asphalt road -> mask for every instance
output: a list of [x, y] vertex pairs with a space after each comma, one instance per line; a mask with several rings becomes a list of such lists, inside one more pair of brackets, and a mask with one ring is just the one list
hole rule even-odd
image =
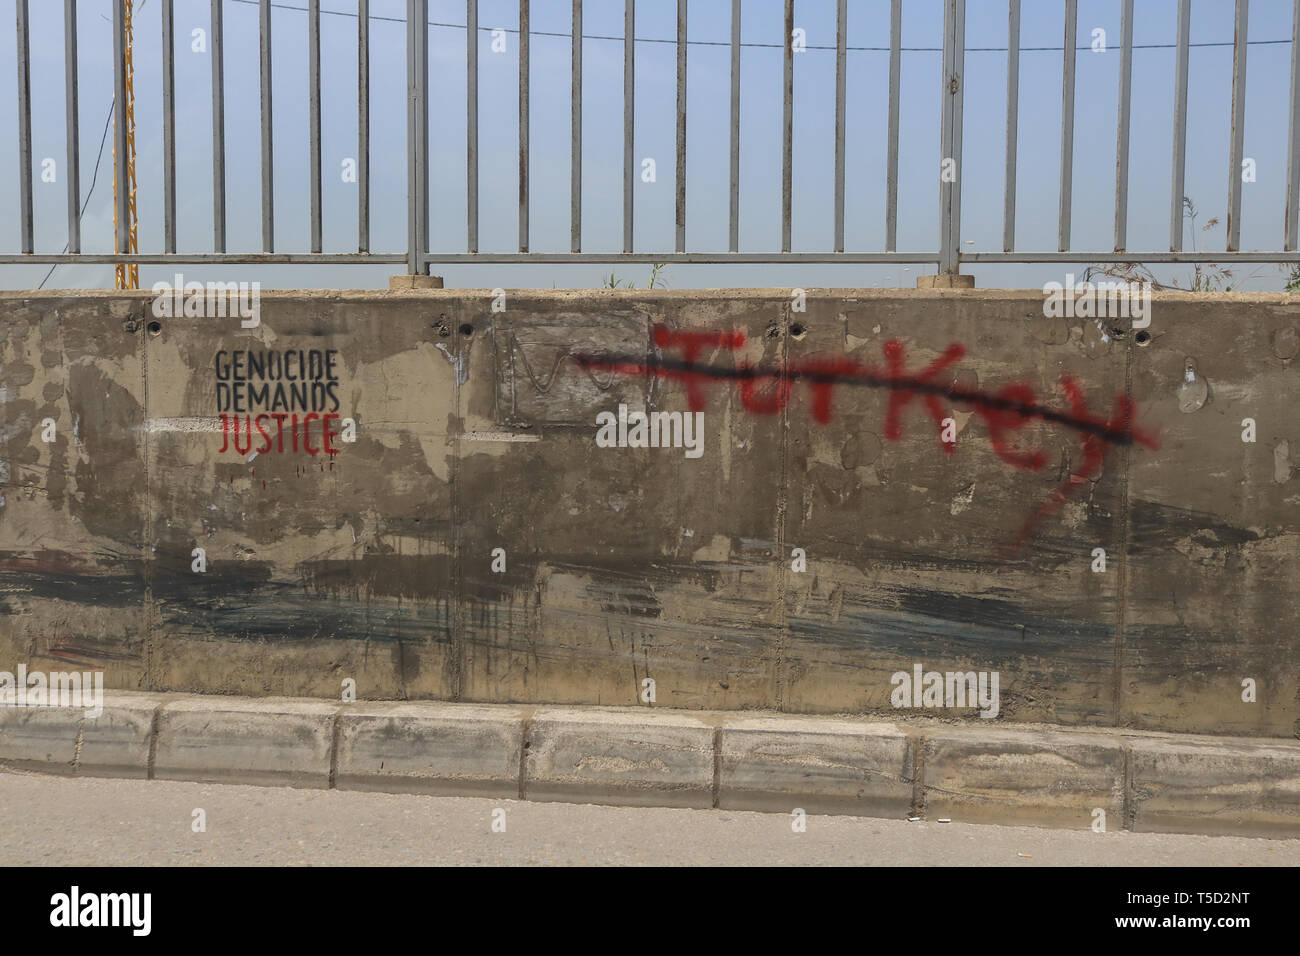
[[[731, 811], [618, 807], [171, 782], [73, 778], [0, 771], [0, 858], [8, 865], [629, 865], [957, 865], [962, 866], [1181, 865], [1300, 865], [1300, 841], [1008, 827], [831, 816], [808, 816], [805, 832], [793, 833], [790, 815]], [[202, 809], [206, 832], [194, 832], [197, 810]], [[504, 832], [493, 832], [496, 810], [506, 826]]]

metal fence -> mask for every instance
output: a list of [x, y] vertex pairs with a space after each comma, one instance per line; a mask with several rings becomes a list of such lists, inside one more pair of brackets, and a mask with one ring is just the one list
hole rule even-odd
[[[1126, 248], [1134, 1], [1122, 0], [1113, 249], [1075, 251], [1071, 246], [1077, 0], [1065, 0], [1058, 248], [1054, 251], [1017, 249], [1015, 219], [1021, 0], [1009, 0], [1003, 252], [962, 251], [960, 246], [965, 0], [943, 0], [941, 152], [957, 175], [939, 178], [940, 218], [933, 252], [897, 252], [900, 75], [902, 0], [891, 0], [884, 250], [844, 251], [847, 0], [837, 0], [835, 88], [833, 252], [792, 251], [794, 0], [784, 1], [781, 234], [780, 250], [740, 253], [740, 56], [741, 0], [731, 0], [729, 251], [686, 250], [687, 0], [677, 0], [675, 242], [672, 249], [634, 250], [635, 0], [625, 0], [622, 229], [621, 251], [582, 251], [582, 0], [572, 0], [571, 165], [571, 232], [569, 253], [531, 252], [529, 218], [529, 0], [519, 1], [518, 196], [518, 252], [485, 253], [478, 250], [478, 0], [466, 2], [467, 111], [467, 249], [455, 254], [429, 252], [428, 0], [407, 0], [406, 23], [425, 25], [425, 29], [406, 29], [408, 202], [406, 251], [370, 251], [370, 176], [369, 1], [358, 0], [358, 252], [322, 253], [320, 0], [308, 0], [309, 71], [310, 251], [274, 251], [271, 0], [260, 0], [261, 251], [227, 251], [222, 0], [211, 1], [213, 242], [211, 253], [177, 253], [173, 1], [161, 0], [164, 236], [161, 252], [133, 253], [128, 230], [117, 230], [113, 255], [81, 252], [75, 0], [65, 0], [68, 252], [36, 255], [33, 248], [32, 157], [28, 0], [17, 0], [18, 123], [21, 254], [0, 254], [0, 263], [296, 263], [347, 264], [404, 263], [411, 274], [426, 274], [431, 264], [669, 262], [692, 263], [928, 263], [949, 274], [972, 262], [1297, 262], [1297, 208], [1300, 171], [1297, 112], [1300, 101], [1300, 0], [1293, 0], [1285, 228], [1280, 251], [1239, 251], [1249, 0], [1236, 0], [1225, 250], [1183, 250], [1183, 190], [1186, 149], [1190, 0], [1178, 0], [1169, 249], [1132, 251]], [[127, 99], [129, 10], [118, 0], [114, 4], [114, 102]], [[135, 193], [125, 162], [114, 171], [116, 223], [130, 222]], [[125, 123], [114, 122], [114, 155], [126, 156], [129, 132]]]

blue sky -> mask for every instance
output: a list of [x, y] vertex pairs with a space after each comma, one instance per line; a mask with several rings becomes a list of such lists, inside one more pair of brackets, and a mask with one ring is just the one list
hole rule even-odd
[[[1055, 251], [1060, 145], [1063, 10], [1061, 0], [1023, 0], [1016, 246]], [[1006, 52], [1006, 29], [1006, 0], [967, 0], [962, 237], [966, 251], [1002, 249]], [[720, 44], [689, 46], [687, 250], [726, 250], [728, 225], [730, 1], [691, 0], [688, 36]], [[1245, 155], [1256, 160], [1257, 181], [1243, 185], [1242, 249], [1280, 249], [1283, 240], [1292, 3], [1255, 0], [1250, 12]], [[1137, 0], [1135, 22], [1128, 248], [1167, 248], [1176, 0]], [[780, 245], [782, 1], [744, 0], [742, 38], [742, 54], [741, 251], [773, 251]], [[1079, 0], [1078, 46], [1088, 47], [1094, 27], [1106, 30], [1108, 51], [1077, 53], [1072, 247], [1085, 251], [1112, 247], [1120, 0]], [[898, 249], [929, 251], [937, 245], [942, 0], [904, 0], [902, 72]], [[795, 19], [811, 48], [795, 56], [793, 248], [797, 251], [829, 251], [833, 240], [835, 1], [797, 0]], [[583, 251], [616, 251], [622, 246], [622, 0], [585, 0]], [[569, 0], [531, 0], [531, 249], [564, 252], [569, 245]], [[1221, 225], [1193, 237], [1202, 247], [1223, 248], [1227, 198], [1233, 19], [1232, 0], [1192, 0], [1186, 189], [1206, 221], [1217, 216]], [[676, 0], [638, 0], [635, 155], [657, 160], [657, 183], [636, 183], [636, 248], [650, 253], [674, 248], [675, 52], [675, 37]], [[518, 33], [508, 33], [506, 53], [491, 52], [491, 29], [517, 30], [519, 5], [511, 0], [481, 0], [479, 16], [480, 251], [516, 250]], [[434, 252], [465, 250], [465, 4], [460, 0], [430, 0], [431, 245]], [[402, 252], [405, 246], [405, 26], [402, 0], [371, 0], [371, 251]], [[284, 0], [273, 9], [277, 252], [308, 250], [307, 21], [306, 0]], [[225, 0], [228, 251], [261, 251], [257, 4]], [[212, 249], [210, 54], [191, 52], [191, 30], [210, 26], [207, 1], [175, 0], [179, 249], [198, 252]], [[879, 252], [884, 246], [888, 52], [848, 53], [846, 250]], [[66, 239], [62, 4], [40, 0], [31, 3], [34, 185], [38, 252], [60, 252]], [[327, 12], [322, 16], [324, 241], [326, 251], [356, 251], [356, 185], [341, 181], [341, 163], [356, 154], [356, 18]], [[145, 0], [136, 17], [135, 74], [141, 252], [162, 248], [161, 3]], [[669, 265], [669, 286], [909, 286], [929, 266]], [[82, 197], [87, 193], [112, 95], [110, 0], [79, 0]], [[440, 266], [449, 287], [577, 287], [598, 285], [610, 272], [644, 286], [647, 265]], [[266, 287], [379, 287], [398, 266], [183, 267], [187, 279], [257, 279]], [[83, 250], [108, 252], [112, 245], [111, 137], [83, 223]], [[848, 45], [888, 47], [889, 0], [849, 0]], [[964, 265], [982, 287], [1035, 287], [1063, 278], [1068, 266]], [[113, 283], [110, 266], [59, 266], [46, 287], [101, 287]], [[5, 252], [18, 252], [18, 188], [0, 191], [0, 228]], [[0, 74], [0, 128], [17, 131], [16, 69]], [[0, 281], [5, 288], [35, 288], [50, 267], [3, 266]], [[1282, 275], [1272, 266], [1244, 266], [1241, 289], [1280, 289]], [[18, 166], [16, 134], [0, 143], [0, 180], [15, 184]], [[14, 50], [14, 18], [0, 18], [0, 49]], [[172, 275], [171, 267], [141, 267], [141, 285]], [[57, 160], [58, 183], [39, 181], [44, 157]], [[324, 0], [322, 10], [355, 15], [354, 3]], [[1156, 274], [1186, 279], [1191, 266], [1167, 266]]]

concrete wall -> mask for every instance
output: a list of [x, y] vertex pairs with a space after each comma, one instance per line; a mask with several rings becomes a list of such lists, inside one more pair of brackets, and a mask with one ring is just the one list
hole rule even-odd
[[[1300, 733], [1300, 481], [1292, 480], [1291, 448], [1300, 449], [1299, 298], [1277, 295], [1157, 295], [1145, 336], [1118, 322], [1045, 318], [1040, 293], [810, 290], [806, 312], [792, 311], [789, 292], [517, 292], [496, 303], [486, 290], [410, 293], [263, 293], [257, 329], [230, 318], [154, 318], [150, 294], [0, 293], [0, 670], [103, 668], [111, 688], [337, 697], [349, 677], [362, 698], [637, 704], [646, 676], [655, 679], [656, 706], [890, 714], [895, 671], [998, 671], [1001, 719], [1286, 737]], [[334, 364], [323, 410], [356, 421], [355, 439], [326, 454], [317, 418], [305, 448], [277, 450], [252, 431], [253, 454], [222, 447], [219, 352], [313, 350]], [[703, 455], [690, 459], [681, 448], [598, 448], [598, 411], [687, 410], [693, 389], [704, 404]], [[684, 349], [655, 328], [745, 332], [744, 346], [704, 345], [695, 357], [712, 379], [663, 379], [577, 360], [681, 361]], [[743, 378], [746, 364], [800, 375], [782, 408], [778, 389]], [[957, 435], [949, 454], [921, 393], [906, 401], [905, 383], [928, 388]], [[923, 372], [954, 342], [966, 353], [931, 377]], [[1019, 417], [1014, 403], [1061, 411], [1057, 417]], [[982, 720], [971, 708], [907, 711]], [[1117, 397], [1135, 402], [1131, 445]], [[888, 378], [887, 341], [905, 377]], [[1243, 418], [1256, 420], [1256, 442], [1242, 442]], [[897, 439], [886, 422], [891, 400], [899, 406]], [[194, 547], [206, 550], [206, 572], [192, 571]], [[805, 549], [807, 571], [792, 569], [792, 548]], [[1256, 702], [1242, 702], [1244, 678], [1256, 681]], [[1093, 572], [1095, 548], [1106, 549], [1106, 571]], [[492, 571], [495, 548], [505, 549], [505, 572]], [[1077, 382], [1076, 408], [1061, 377]]]

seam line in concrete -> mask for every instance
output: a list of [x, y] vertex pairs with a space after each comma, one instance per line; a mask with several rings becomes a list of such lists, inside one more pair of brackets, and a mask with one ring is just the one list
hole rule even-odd
[[[788, 603], [789, 572], [786, 565], [786, 522], [789, 494], [789, 469], [788, 465], [789, 419], [788, 402], [781, 406], [778, 423], [779, 430], [780, 470], [776, 506], [775, 548], [777, 591], [777, 611], [779, 615], [774, 664], [774, 709], [779, 712], [786, 711], [786, 658], [789, 640]], [[787, 302], [781, 314], [781, 335], [779, 348], [782, 377], [776, 384], [778, 391], [789, 384], [785, 376], [789, 361], [789, 338], [791, 323], [791, 309]]]
[[[156, 678], [158, 663], [155, 657], [156, 626], [153, 587], [156, 557], [153, 517], [152, 475], [150, 466], [152, 443], [149, 428], [142, 428], [140, 441], [143, 448], [142, 462], [144, 475], [144, 523], [141, 536], [143, 587], [142, 599], [143, 604], [145, 651], [145, 664], [144, 681], [147, 689], [156, 689], [160, 683]], [[146, 310], [142, 309], [139, 319], [140, 328], [137, 332], [140, 344], [138, 352], [141, 365], [141, 397], [144, 419], [148, 422], [150, 411], [149, 367], [149, 336], [145, 330]]]
[[151, 715], [149, 742], [146, 771], [146, 778], [150, 780], [156, 779], [156, 763], [163, 704], [159, 702], [155, 706]]
[[1133, 750], [1131, 746], [1122, 747], [1123, 757], [1123, 814], [1122, 829], [1127, 830], [1133, 830], [1135, 826], [1136, 810], [1133, 775]]
[[720, 807], [722, 750], [722, 727], [714, 727], [712, 738], [713, 750], [712, 785], [712, 808], [716, 809]]
[[339, 755], [339, 748], [341, 733], [341, 726], [342, 710], [340, 709], [333, 714], [331, 732], [330, 760], [327, 789], [337, 789], [337, 778]]
[[520, 752], [520, 761], [518, 779], [518, 799], [522, 801], [527, 800], [527, 762], [530, 740], [533, 714], [530, 712], [523, 717], [521, 729]]
[[[1126, 637], [1125, 633], [1128, 607], [1128, 586], [1130, 524], [1129, 473], [1131, 465], [1131, 443], [1120, 448], [1120, 520], [1119, 525], [1120, 543], [1119, 566], [1117, 578], [1117, 609], [1113, 673], [1113, 722], [1116, 727], [1124, 725], [1123, 708], [1123, 674]], [[1133, 364], [1135, 353], [1133, 345], [1129, 344], [1125, 351], [1125, 397], [1130, 409], [1136, 407], [1133, 395]]]
[[84, 735], [86, 719], [84, 713], [81, 719], [78, 723], [77, 735], [74, 747], [74, 753], [72, 763], [72, 769], [74, 773], [79, 771], [81, 758], [84, 742]]
[[913, 750], [913, 784], [912, 815], [924, 818], [926, 805], [925, 762], [927, 739], [923, 734], [914, 734], [909, 733], [908, 738]]
[[[451, 436], [452, 452], [449, 468], [448, 494], [452, 521], [451, 563], [452, 595], [450, 610], [449, 634], [453, 672], [452, 689], [453, 700], [458, 702], [464, 700], [465, 688], [464, 638], [467, 616], [464, 599], [464, 544], [460, 489], [461, 476], [461, 429], [456, 429]], [[461, 356], [459, 326], [465, 320], [458, 308], [452, 308], [453, 344], [457, 346], [457, 355]], [[463, 415], [460, 377], [457, 373], [453, 378], [456, 416], [463, 422]], [[469, 355], [464, 353], [462, 361], [468, 365]], [[493, 348], [494, 376], [496, 357]]]

